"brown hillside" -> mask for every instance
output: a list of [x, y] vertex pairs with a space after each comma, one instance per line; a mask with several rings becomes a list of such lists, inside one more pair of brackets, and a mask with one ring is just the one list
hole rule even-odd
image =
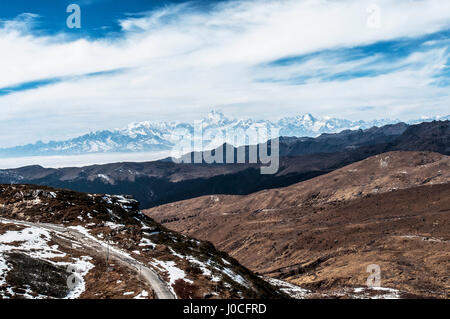
[[[211, 243], [192, 239], [167, 229], [141, 213], [138, 202], [126, 195], [88, 194], [34, 185], [0, 185], [0, 298], [118, 298], [213, 298], [280, 298], [286, 296], [223, 252], [217, 251]], [[80, 284], [71, 287], [67, 283], [68, 276], [75, 270], [67, 271], [69, 266], [79, 267]]]
[[450, 221], [448, 213], [450, 209], [450, 183], [449, 156], [427, 152], [391, 152], [369, 158], [330, 173], [289, 187], [264, 191], [246, 196], [207, 196], [157, 207], [146, 211], [148, 215], [164, 223], [167, 227], [213, 243], [255, 271], [294, 282], [318, 292], [325, 291], [329, 292], [349, 287], [363, 286], [367, 277], [366, 268], [368, 264], [379, 264], [382, 271], [382, 285], [421, 296], [448, 296], [449, 289], [448, 272], [448, 263], [450, 259]]

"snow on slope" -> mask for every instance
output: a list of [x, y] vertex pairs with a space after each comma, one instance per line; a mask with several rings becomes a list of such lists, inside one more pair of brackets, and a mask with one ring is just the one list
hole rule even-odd
[[[42, 228], [31, 226], [26, 226], [19, 222], [12, 223], [0, 220], [0, 224], [17, 227], [17, 230], [9, 230], [0, 235], [0, 287], [7, 283], [6, 279], [9, 271], [13, 269], [4, 254], [19, 253], [31, 257], [32, 259], [45, 261], [64, 271], [70, 265], [77, 270], [77, 276], [80, 280], [74, 282], [74, 287], [69, 290], [65, 298], [72, 299], [79, 298], [81, 294], [85, 291], [85, 284], [84, 277], [94, 265], [88, 261], [92, 259], [90, 256], [82, 256], [78, 258], [71, 258], [71, 262], [63, 261], [54, 261], [68, 256], [66, 253], [60, 250], [59, 246], [55, 244], [51, 245], [53, 238], [56, 234]], [[7, 287], [7, 290], [0, 289], [0, 298], [8, 298], [8, 296], [20, 296], [26, 298], [49, 298], [45, 295], [33, 295], [31, 288], [26, 289], [25, 293], [18, 293], [14, 287]]]
[[[278, 296], [278, 292], [227, 255], [218, 251], [209, 243], [196, 240], [166, 229], [139, 211], [139, 203], [128, 196], [96, 194], [86, 194], [29, 185], [0, 185], [0, 220], [6, 220], [9, 224], [0, 224], [0, 293], [6, 296], [39, 297], [31, 294], [24, 295], [23, 290], [29, 280], [17, 286], [11, 278], [25, 273], [23, 266], [38, 264], [36, 276], [45, 274], [40, 267], [53, 267], [50, 273], [56, 273], [54, 282], [59, 282], [59, 291], [53, 294], [53, 298], [63, 298], [94, 297], [108, 289], [105, 298], [118, 294], [122, 296], [143, 298], [143, 290], [152, 291], [135, 282], [132, 286], [129, 282], [120, 290], [115, 286], [119, 284], [116, 280], [101, 288], [98, 276], [105, 275], [105, 261], [113, 262], [108, 256], [118, 256], [119, 261], [115, 263], [113, 272], [105, 276], [106, 280], [112, 277], [121, 264], [130, 265], [135, 275], [148, 274], [148, 269], [153, 269], [172, 293], [179, 298], [202, 298], [206, 296], [212, 296], [224, 298], [252, 298], [264, 296]], [[81, 281], [77, 289], [68, 292], [66, 284], [67, 266], [74, 265], [84, 266], [80, 275], [87, 278], [85, 282]], [[46, 291], [35, 282], [33, 291]], [[12, 251], [20, 254], [10, 255]], [[86, 254], [94, 259], [89, 260]], [[9, 288], [15, 284], [14, 290]]]

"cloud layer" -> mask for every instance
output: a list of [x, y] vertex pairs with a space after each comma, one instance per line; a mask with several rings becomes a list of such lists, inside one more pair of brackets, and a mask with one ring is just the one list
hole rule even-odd
[[[37, 16], [29, 13], [3, 23], [0, 29], [0, 146], [9, 146], [42, 140], [60, 140], [93, 130], [123, 126], [129, 122], [143, 120], [178, 119], [182, 120], [198, 118], [211, 108], [219, 108], [229, 115], [272, 119], [309, 112], [319, 115], [366, 119], [385, 117], [408, 119], [420, 116], [446, 114], [450, 100], [448, 92], [449, 66], [450, 2], [434, 0], [325, 1], [294, 0], [276, 1], [224, 1], [207, 9], [200, 9], [188, 3], [170, 6], [117, 21], [122, 30], [120, 34], [99, 39], [72, 39], [66, 34], [38, 35], [32, 31]], [[379, 26], [371, 24], [374, 7], [379, 15]]]

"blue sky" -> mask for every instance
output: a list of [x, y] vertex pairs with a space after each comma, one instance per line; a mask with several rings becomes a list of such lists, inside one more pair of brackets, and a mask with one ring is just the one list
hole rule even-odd
[[[0, 3], [0, 148], [42, 140], [61, 140], [91, 131], [125, 126], [129, 122], [145, 120], [195, 120], [215, 107], [230, 116], [275, 119], [307, 113], [322, 116], [342, 117], [351, 119], [398, 118], [406, 120], [414, 118], [449, 114], [450, 1], [384, 0], [366, 1], [358, 0], [279, 0], [194, 1], [128, 0], [15, 0]], [[81, 29], [68, 29], [66, 8], [71, 2], [81, 6]]]
[[[38, 15], [34, 21], [35, 25], [32, 31], [36, 34], [40, 34], [53, 35], [61, 32], [68, 33], [74, 37], [84, 37], [97, 38], [115, 36], [120, 36], [121, 29], [117, 20], [125, 19], [131, 16], [139, 17], [145, 15], [146, 12], [157, 10], [172, 5], [180, 4], [187, 1], [181, 0], [85, 0], [80, 1], [68, 0], [16, 0], [7, 2], [1, 5], [0, 20], [12, 20], [24, 13], [30, 13]], [[83, 27], [80, 29], [67, 29], [66, 24], [66, 7], [71, 4], [78, 4], [83, 9], [82, 21]], [[216, 0], [198, 0], [192, 3], [195, 8], [205, 11], [209, 9], [215, 3], [221, 2]]]

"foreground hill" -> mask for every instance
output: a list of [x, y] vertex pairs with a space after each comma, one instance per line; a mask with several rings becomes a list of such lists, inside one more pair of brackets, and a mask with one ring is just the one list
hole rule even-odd
[[366, 130], [346, 131], [336, 134], [325, 134], [315, 138], [280, 138], [280, 169], [276, 175], [260, 175], [259, 164], [177, 164], [171, 161], [160, 161], [140, 163], [117, 163], [80, 167], [55, 169], [32, 166], [16, 169], [0, 170], [0, 183], [24, 183], [44, 185], [93, 193], [130, 194], [141, 202], [143, 209], [158, 205], [204, 195], [221, 194], [248, 194], [265, 189], [288, 186], [332, 171], [343, 166], [362, 160], [371, 156], [394, 150], [432, 151], [450, 155], [450, 121], [436, 121], [428, 123], [408, 126], [402, 123], [373, 128]]
[[379, 264], [382, 272], [382, 286], [418, 296], [447, 297], [449, 292], [448, 269], [448, 260], [450, 248], [450, 217], [450, 157], [441, 154], [426, 152], [404, 152], [398, 151], [377, 155], [326, 174], [285, 188], [267, 190], [244, 196], [214, 195], [168, 204], [150, 209], [144, 212], [170, 228], [212, 242], [251, 269], [265, 275], [288, 280], [321, 295], [341, 295], [365, 285], [367, 277], [366, 268], [369, 264]]
[[212, 298], [277, 298], [285, 296], [225, 253], [217, 251], [212, 244], [187, 237], [166, 229], [140, 212], [137, 201], [124, 196], [94, 195], [35, 186], [19, 185], [0, 185], [0, 298]]

